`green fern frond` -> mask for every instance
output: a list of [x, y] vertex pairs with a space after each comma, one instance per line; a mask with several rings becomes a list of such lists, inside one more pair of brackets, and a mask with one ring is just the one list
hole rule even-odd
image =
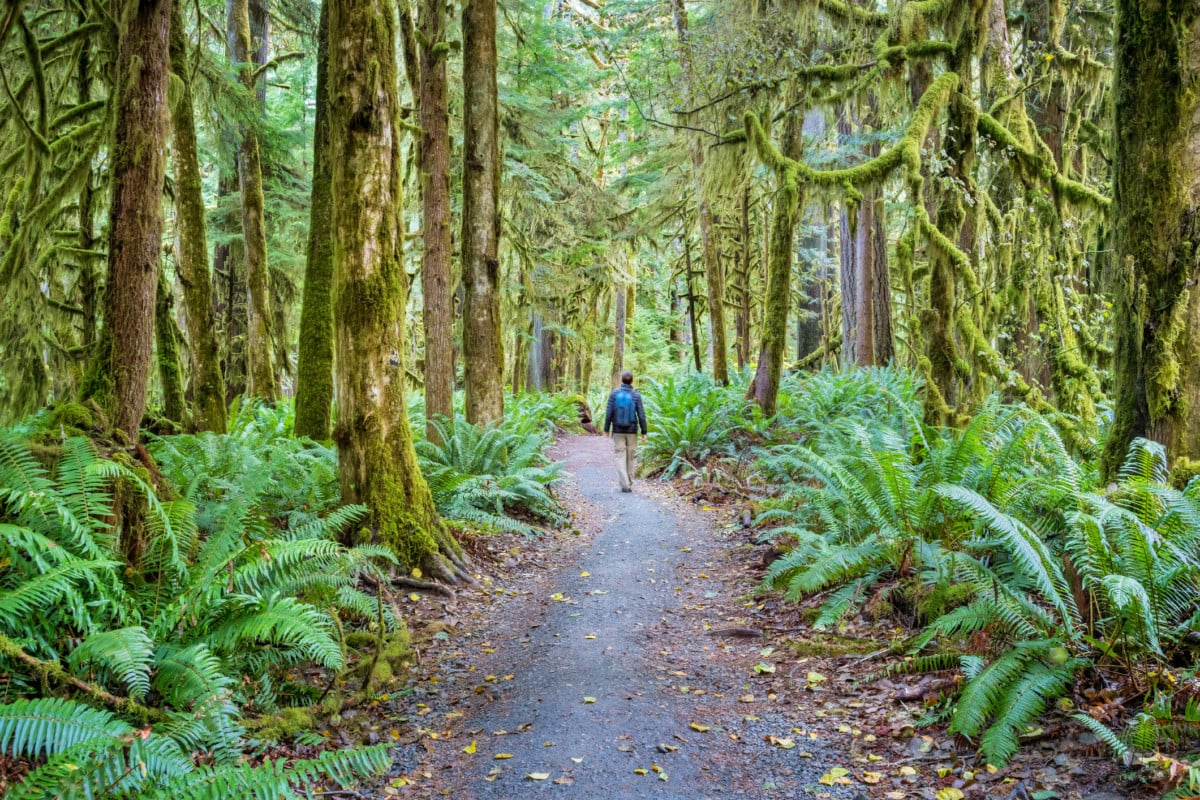
[[154, 644], [141, 626], [123, 628], [99, 631], [89, 636], [69, 654], [69, 664], [73, 670], [78, 670], [81, 665], [89, 663], [103, 667], [122, 680], [128, 688], [130, 696], [135, 699], [143, 699], [150, 692], [150, 673], [154, 658]]

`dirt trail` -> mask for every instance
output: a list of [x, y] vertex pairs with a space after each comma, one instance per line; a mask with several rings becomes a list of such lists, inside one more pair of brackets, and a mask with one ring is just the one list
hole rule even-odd
[[[706, 572], [727, 555], [727, 543], [711, 518], [672, 497], [666, 488], [641, 480], [630, 495], [617, 491], [609, 441], [600, 437], [570, 437], [558, 445], [575, 487], [567, 491], [581, 531], [548, 537], [538, 552], [512, 554], [509, 577], [498, 579], [487, 600], [460, 599], [458, 625], [427, 658], [407, 705], [418, 709], [395, 756], [409, 785], [386, 792], [403, 796], [495, 799], [550, 794], [566, 798], [659, 798], [797, 797], [819, 789], [827, 797], [851, 797], [850, 787], [819, 785], [820, 775], [847, 754], [820, 750], [828, 745], [797, 732], [799, 699], [774, 690], [774, 675], [755, 673], [754, 666], [771, 654], [760, 639], [729, 640], [707, 635], [705, 629], [737, 624], [739, 599]], [[797, 745], [786, 750], [766, 737], [790, 737]]]

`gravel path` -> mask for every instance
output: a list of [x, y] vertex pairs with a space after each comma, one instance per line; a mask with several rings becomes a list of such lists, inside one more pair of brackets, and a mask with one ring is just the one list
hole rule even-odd
[[[820, 789], [828, 797], [851, 797], [848, 787], [819, 785], [821, 775], [844, 754], [825, 752], [799, 728], [798, 699], [773, 693], [771, 675], [756, 675], [753, 666], [764, 659], [760, 640], [724, 640], [706, 634], [705, 626], [736, 619], [737, 601], [704, 572], [729, 553], [710, 520], [671, 497], [664, 487], [640, 481], [631, 495], [617, 492], [610, 442], [600, 437], [571, 437], [559, 446], [575, 484], [573, 504], [587, 505], [584, 516], [594, 522], [594, 534], [566, 538], [540, 568], [540, 578], [501, 595], [473, 620], [470, 641], [456, 641], [440, 658], [435, 681], [421, 681], [414, 687], [430, 731], [443, 724], [442, 733], [396, 752], [405, 774], [423, 776], [423, 788], [411, 795], [491, 799], [550, 794], [566, 798], [795, 798]], [[767, 735], [795, 740], [788, 750], [766, 740]], [[463, 752], [474, 741], [475, 753]]]

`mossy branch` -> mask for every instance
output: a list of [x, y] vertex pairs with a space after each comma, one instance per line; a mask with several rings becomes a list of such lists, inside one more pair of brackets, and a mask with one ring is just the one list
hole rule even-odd
[[78, 678], [68, 672], [57, 662], [41, 660], [25, 652], [15, 641], [0, 632], [0, 655], [24, 665], [44, 680], [67, 686], [82, 692], [92, 699], [123, 713], [133, 716], [144, 723], [165, 721], [169, 718], [167, 714], [157, 709], [144, 706], [129, 698], [115, 695], [101, 687]]
[[1065, 199], [1076, 205], [1089, 205], [1106, 212], [1111, 206], [1111, 200], [1083, 183], [1066, 178], [1047, 156], [1036, 152], [1018, 139], [1005, 125], [988, 113], [979, 112], [977, 130], [1000, 147], [1010, 149], [1016, 154], [1020, 172], [1027, 181], [1036, 180], [1048, 186], [1056, 198]]
[[944, 73], [931, 83], [918, 102], [900, 141], [877, 157], [858, 165], [837, 169], [817, 170], [801, 162], [787, 158], [771, 142], [757, 116], [749, 111], [744, 118], [748, 138], [755, 143], [756, 149], [765, 164], [778, 173], [794, 171], [800, 181], [813, 183], [819, 186], [842, 186], [852, 201], [862, 188], [880, 184], [898, 168], [903, 167], [912, 175], [919, 175], [922, 144], [937, 115], [959, 84], [959, 76], [954, 73]]

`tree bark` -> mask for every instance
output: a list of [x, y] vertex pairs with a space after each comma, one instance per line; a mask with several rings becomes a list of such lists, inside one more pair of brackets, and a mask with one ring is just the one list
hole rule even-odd
[[184, 394], [184, 378], [180, 350], [181, 333], [174, 317], [174, 298], [164, 273], [160, 272], [156, 289], [155, 335], [156, 345], [156, 355], [163, 399], [163, 414], [170, 421], [181, 424], [186, 422], [186, 404]]
[[764, 414], [769, 416], [775, 413], [787, 340], [788, 314], [791, 303], [791, 276], [793, 269], [793, 248], [797, 227], [803, 208], [803, 195], [800, 180], [795, 168], [795, 159], [800, 156], [802, 121], [800, 115], [793, 113], [786, 123], [782, 152], [764, 138], [754, 143], [763, 161], [776, 172], [777, 183], [768, 262], [767, 286], [761, 348], [756, 373], [750, 388], [751, 395]]
[[503, 416], [503, 348], [500, 311], [499, 218], [500, 164], [497, 85], [496, 0], [466, 0], [462, 14], [463, 35], [464, 131], [462, 222], [463, 344], [467, 420], [472, 423], [489, 423]]
[[620, 384], [620, 375], [624, 368], [624, 357], [626, 341], [627, 313], [627, 305], [628, 289], [624, 283], [619, 283], [614, 291], [615, 299], [614, 328], [614, 348], [611, 385], [613, 389]]
[[[420, 65], [419, 101], [421, 144], [419, 153], [423, 211], [422, 222], [423, 248], [422, 257], [423, 321], [425, 345], [425, 396], [426, 418], [430, 420], [438, 416], [452, 419], [455, 371], [454, 356], [454, 311], [453, 306], [450, 166], [451, 150], [449, 131], [446, 24], [445, 0], [421, 0], [419, 19]], [[437, 432], [427, 424], [427, 436], [432, 439]]]
[[[238, 169], [241, 194], [241, 207], [248, 310], [247, 351], [247, 394], [271, 402], [279, 400], [279, 391], [275, 374], [269, 280], [265, 224], [265, 207], [260, 146], [256, 132], [251, 125], [245, 124], [241, 128]], [[237, 70], [239, 81], [248, 93], [257, 94], [254, 64], [251, 59], [250, 13], [248, 0], [227, 0], [231, 54]]]
[[748, 184], [742, 191], [741, 214], [738, 243], [738, 268], [734, 293], [738, 302], [735, 315], [736, 342], [735, 347], [738, 369], [743, 371], [749, 362], [751, 346], [751, 295], [750, 291], [751, 265], [750, 219], [749, 211], [750, 203], [750, 189]]
[[697, 373], [703, 372], [696, 305], [695, 301], [696, 297], [690, 243], [690, 236], [685, 229], [683, 236], [687, 298], [687, 311], [694, 366]]
[[333, 293], [336, 345], [338, 419], [336, 433], [343, 501], [365, 504], [371, 509], [369, 528], [358, 536], [389, 545], [406, 567], [441, 562], [439, 553], [457, 549], [438, 519], [430, 491], [419, 469], [405, 407], [404, 332], [407, 278], [403, 263], [402, 180], [402, 135], [399, 129], [394, 11], [390, 0], [329, 0], [329, 113], [332, 172], [334, 258]]
[[[697, 220], [701, 241], [701, 253], [707, 287], [713, 372], [714, 381], [728, 385], [728, 372], [725, 309], [725, 292], [724, 277], [719, 257], [713, 213], [703, 185], [704, 152], [698, 134], [692, 134], [689, 145], [694, 189], [696, 196]], [[680, 61], [688, 91], [692, 91], [695, 83], [687, 13], [683, 0], [672, 0], [673, 17], [680, 48]]]
[[1117, 11], [1114, 83], [1115, 136], [1114, 191], [1117, 262], [1114, 420], [1102, 459], [1102, 474], [1114, 479], [1134, 437], [1149, 437], [1163, 444], [1174, 465], [1193, 472], [1200, 450], [1200, 320], [1200, 134], [1195, 125], [1200, 113], [1200, 96], [1193, 90], [1200, 75], [1200, 2], [1152, 3], [1135, 0], [1118, 0]]
[[208, 261], [206, 220], [194, 117], [194, 104], [187, 60], [186, 33], [178, 4], [172, 10], [170, 40], [171, 71], [177, 77], [179, 92], [171, 111], [174, 190], [178, 244], [176, 262], [177, 276], [183, 288], [185, 320], [188, 335], [192, 405], [191, 428], [196, 430], [225, 433], [227, 424], [225, 387], [214, 320], [212, 278]]
[[318, 35], [317, 72], [314, 132], [314, 150], [309, 232], [300, 325], [294, 434], [322, 441], [330, 439], [334, 373], [334, 339], [331, 288], [333, 264], [332, 207], [332, 171], [330, 147], [328, 77], [329, 62], [328, 15], [328, 0], [323, 0], [321, 8]]
[[154, 332], [154, 315], [163, 219], [161, 201], [165, 175], [164, 143], [168, 132], [167, 92], [169, 71], [170, 0], [132, 0], [126, 4], [117, 54], [114, 145], [109, 157], [112, 194], [110, 209], [108, 270], [104, 307], [104, 325], [83, 394], [96, 400], [108, 414], [113, 427], [136, 440], [145, 407]]

